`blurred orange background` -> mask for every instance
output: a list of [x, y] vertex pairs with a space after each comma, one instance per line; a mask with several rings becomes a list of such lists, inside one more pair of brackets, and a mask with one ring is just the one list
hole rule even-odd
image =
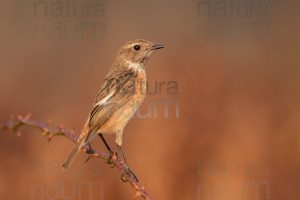
[[[113, 61], [119, 47], [129, 40], [140, 38], [160, 44], [164, 44], [166, 48], [154, 54], [146, 66], [150, 92], [140, 111], [140, 116], [132, 120], [125, 129], [123, 146], [130, 166], [154, 198], [158, 200], [253, 200], [260, 199], [283, 200], [296, 200], [300, 198], [300, 139], [299, 135], [300, 105], [300, 75], [299, 2], [251, 1], [241, 1], [211, 0], [206, 2], [177, 0], [149, 1], [132, 0], [126, 1], [99, 0], [18, 1], [3, 0], [0, 4], [0, 42], [0, 92], [0, 121], [7, 121], [12, 114], [33, 113], [33, 118], [45, 122], [51, 118], [53, 127], [63, 124], [65, 128], [75, 129], [77, 133], [81, 130], [97, 91]], [[73, 144], [65, 138], [57, 137], [50, 143], [36, 130], [24, 127], [21, 138], [12, 133], [2, 131], [0, 143], [0, 199], [40, 199], [44, 200], [69, 199], [101, 199], [108, 200], [131, 199], [134, 193], [130, 186], [119, 181], [120, 174], [116, 169], [112, 169], [100, 159], [91, 160], [85, 164], [86, 155], [81, 154], [69, 171], [62, 170], [61, 166], [71, 150]], [[245, 16], [231, 16], [232, 12], [237, 14], [243, 10], [230, 10], [231, 6], [247, 9]], [[168, 104], [168, 117], [166, 117], [164, 104], [154, 107], [152, 102], [178, 102]], [[100, 139], [96, 138], [92, 146], [105, 151]], [[177, 92], [171, 92], [167, 89], [171, 81], [177, 83]], [[213, 2], [224, 3], [226, 11]], [[157, 110], [157, 116], [149, 114], [152, 108]], [[107, 136], [110, 143], [114, 142], [114, 136]], [[77, 16], [72, 9], [84, 12]], [[161, 83], [161, 92], [155, 91]], [[239, 27], [247, 27], [241, 32]]]

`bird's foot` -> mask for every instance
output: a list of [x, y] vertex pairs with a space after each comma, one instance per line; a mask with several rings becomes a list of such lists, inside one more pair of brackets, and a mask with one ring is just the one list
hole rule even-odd
[[88, 149], [87, 147], [86, 153], [90, 155], [88, 157], [85, 161], [86, 164], [92, 157], [93, 159], [93, 155], [95, 152], [92, 148], [90, 144], [88, 144]]
[[125, 164], [122, 170], [120, 179], [122, 180], [120, 181], [126, 182], [128, 181], [128, 177], [133, 177], [137, 183], [138, 182], [139, 182], [136, 176], [130, 169], [127, 164]]
[[107, 161], [107, 164], [109, 164], [113, 166], [111, 168], [115, 167], [115, 165], [113, 161], [114, 160], [116, 159], [116, 153], [112, 151], [109, 152], [110, 156]]
[[89, 143], [85, 146], [86, 148], [86, 153], [89, 154], [94, 154], [95, 152], [92, 147], [90, 143]]

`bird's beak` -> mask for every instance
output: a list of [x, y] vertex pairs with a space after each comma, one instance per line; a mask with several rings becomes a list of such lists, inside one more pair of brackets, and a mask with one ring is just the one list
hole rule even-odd
[[156, 50], [164, 48], [164, 46], [162, 45], [153, 45], [152, 48], [152, 50]]

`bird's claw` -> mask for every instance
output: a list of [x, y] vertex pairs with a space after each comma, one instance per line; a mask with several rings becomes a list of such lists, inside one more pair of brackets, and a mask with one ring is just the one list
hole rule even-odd
[[92, 149], [90, 148], [88, 149], [87, 149], [86, 153], [89, 154], [94, 154], [96, 152]]
[[115, 166], [114, 162], [113, 161], [113, 160], [116, 155], [116, 154], [117, 153], [113, 152], [108, 153], [110, 154], [110, 156], [107, 161], [107, 164], [109, 164], [113, 166], [110, 168], [114, 168]]
[[138, 180], [135, 174], [129, 169], [128, 165], [125, 165], [122, 171], [120, 179], [122, 180], [120, 181], [126, 182], [128, 181], [128, 177], [133, 177], [137, 183], [138, 181]]

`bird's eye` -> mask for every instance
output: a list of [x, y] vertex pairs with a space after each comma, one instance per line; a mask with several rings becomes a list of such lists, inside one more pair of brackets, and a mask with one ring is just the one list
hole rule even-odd
[[134, 48], [134, 50], [139, 51], [141, 47], [139, 46], [141, 45], [136, 45], [132, 48]]

